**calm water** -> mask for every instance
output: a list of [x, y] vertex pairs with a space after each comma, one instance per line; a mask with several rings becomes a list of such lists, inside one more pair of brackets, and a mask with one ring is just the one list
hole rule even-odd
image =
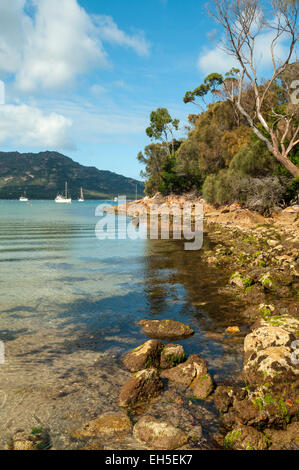
[[[95, 235], [97, 202], [74, 203], [70, 205], [61, 205], [46, 201], [34, 201], [28, 204], [17, 201], [0, 201], [0, 339], [5, 343], [6, 361], [0, 368], [0, 449], [5, 448], [8, 437], [19, 428], [29, 429], [39, 424], [50, 428], [54, 448], [76, 448], [76, 442], [70, 438], [71, 431], [100, 412], [117, 410], [117, 399], [121, 386], [130, 375], [121, 367], [120, 356], [129, 349], [135, 347], [147, 339], [141, 332], [137, 320], [145, 318], [171, 318], [181, 320], [191, 325], [197, 331], [193, 337], [182, 342], [187, 353], [198, 353], [208, 361], [209, 369], [217, 382], [228, 381], [231, 375], [238, 375], [241, 365], [241, 341], [222, 336], [226, 327], [236, 322], [242, 327], [240, 316], [241, 307], [232, 299], [217, 294], [216, 288], [227, 283], [227, 274], [204, 265], [201, 260], [201, 252], [184, 252], [182, 241], [148, 240], [98, 240]], [[210, 248], [211, 244], [206, 236], [204, 246]]]

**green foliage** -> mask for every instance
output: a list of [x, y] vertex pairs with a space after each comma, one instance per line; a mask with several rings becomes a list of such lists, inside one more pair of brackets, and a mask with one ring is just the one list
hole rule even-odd
[[[172, 119], [167, 109], [165, 108], [159, 108], [155, 111], [152, 111], [150, 118], [150, 126], [146, 129], [146, 133], [151, 139], [155, 140], [159, 140], [163, 141], [168, 145], [170, 139], [171, 137], [172, 142], [174, 141], [173, 132], [178, 130], [179, 126], [179, 120], [176, 119]], [[172, 153], [174, 149], [172, 144]]]
[[[237, 90], [239, 69], [232, 69], [223, 76], [216, 73], [209, 74], [200, 85], [192, 91], [187, 91], [184, 98], [185, 103], [192, 102], [196, 104], [197, 97], [203, 102], [202, 113], [189, 115], [188, 137], [179, 141], [173, 140], [173, 131], [178, 129], [178, 121], [172, 119], [166, 108], [159, 108], [151, 113], [151, 125], [146, 130], [148, 137], [164, 142], [163, 157], [158, 159], [159, 166], [154, 158], [139, 156], [139, 161], [146, 164], [146, 171], [142, 174], [147, 177], [146, 194], [152, 194], [158, 190], [165, 195], [171, 193], [181, 193], [192, 190], [201, 191], [205, 200], [213, 204], [220, 205], [238, 202], [243, 206], [265, 213], [275, 206], [283, 206], [296, 199], [299, 188], [299, 178], [292, 179], [288, 171], [270, 152], [265, 143], [254, 134], [247, 121], [228, 98]], [[289, 91], [291, 83], [298, 74], [298, 62], [290, 65], [271, 86], [262, 105], [262, 112], [271, 127], [279, 132], [283, 132], [282, 121], [278, 116], [292, 116], [292, 127], [296, 126], [299, 119], [298, 112], [290, 102]], [[254, 120], [256, 116], [254, 90], [250, 87], [243, 91], [242, 106]], [[294, 148], [288, 158], [299, 167], [299, 148]], [[267, 133], [261, 125], [257, 124], [258, 128], [266, 137]], [[286, 134], [284, 145], [288, 145], [290, 136]], [[267, 82], [260, 84], [261, 91], [266, 88]], [[209, 96], [210, 103], [206, 104], [204, 100]], [[212, 94], [217, 101], [213, 103]]]

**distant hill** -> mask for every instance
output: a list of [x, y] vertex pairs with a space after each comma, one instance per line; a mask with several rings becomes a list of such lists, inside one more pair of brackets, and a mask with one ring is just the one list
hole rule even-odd
[[0, 199], [18, 199], [25, 191], [29, 199], [54, 199], [58, 193], [63, 193], [66, 181], [68, 182], [69, 192], [70, 196], [74, 199], [79, 198], [80, 187], [83, 187], [85, 199], [110, 199], [119, 195], [126, 195], [128, 199], [135, 199], [137, 184], [138, 194], [141, 198], [144, 194], [144, 184], [134, 179], [125, 177], [109, 171], [98, 170], [96, 167], [87, 167], [75, 162], [70, 158], [57, 152], [46, 151], [38, 153], [0, 152]]

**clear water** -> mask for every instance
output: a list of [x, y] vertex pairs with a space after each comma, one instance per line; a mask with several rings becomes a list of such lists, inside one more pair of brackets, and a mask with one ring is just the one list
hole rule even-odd
[[[182, 241], [164, 240], [98, 240], [95, 235], [96, 218], [95, 210], [99, 202], [74, 203], [70, 205], [60, 205], [50, 201], [34, 201], [28, 204], [17, 201], [0, 201], [0, 339], [5, 343], [5, 363], [0, 366], [0, 449], [5, 448], [9, 436], [19, 429], [30, 429], [38, 424], [50, 428], [54, 449], [76, 448], [77, 442], [70, 437], [72, 430], [103, 411], [118, 411], [117, 399], [121, 386], [131, 375], [122, 368], [120, 358], [127, 350], [134, 348], [148, 339], [140, 330], [137, 321], [146, 318], [171, 318], [187, 322], [197, 332], [193, 337], [182, 342], [187, 353], [197, 353], [206, 359], [216, 382], [226, 381], [239, 373], [242, 359], [241, 341], [223, 336], [226, 326], [237, 323], [242, 329], [241, 306], [233, 299], [217, 294], [216, 288], [227, 283], [227, 274], [205, 265], [201, 259], [202, 252], [184, 252]], [[210, 240], [205, 237], [204, 247], [210, 247]], [[136, 443], [123, 445], [134, 447]]]

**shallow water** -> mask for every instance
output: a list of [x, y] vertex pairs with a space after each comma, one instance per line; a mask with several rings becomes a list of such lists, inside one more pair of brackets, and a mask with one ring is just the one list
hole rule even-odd
[[[122, 368], [120, 357], [129, 349], [134, 348], [147, 339], [136, 322], [143, 318], [154, 319], [171, 318], [187, 322], [196, 332], [192, 338], [180, 342], [188, 353], [197, 353], [207, 361], [210, 372], [218, 384], [238, 377], [242, 361], [241, 338], [228, 338], [222, 334], [227, 326], [237, 323], [242, 329], [241, 306], [234, 299], [217, 294], [217, 288], [226, 285], [227, 274], [215, 268], [208, 267], [201, 260], [202, 251], [184, 251], [183, 241], [165, 240], [98, 240], [95, 235], [95, 227], [99, 218], [94, 215], [98, 202], [74, 203], [70, 205], [60, 205], [47, 201], [36, 201], [26, 204], [15, 201], [0, 201], [0, 339], [5, 343], [5, 363], [0, 366], [0, 449], [5, 448], [9, 436], [19, 429], [30, 429], [37, 425], [49, 427], [54, 449], [75, 448], [79, 444], [70, 437], [71, 432], [87, 420], [104, 411], [118, 410], [117, 399], [121, 386], [131, 375]], [[114, 446], [137, 448], [137, 443], [128, 441]], [[205, 236], [203, 249], [212, 247], [211, 241]]]

